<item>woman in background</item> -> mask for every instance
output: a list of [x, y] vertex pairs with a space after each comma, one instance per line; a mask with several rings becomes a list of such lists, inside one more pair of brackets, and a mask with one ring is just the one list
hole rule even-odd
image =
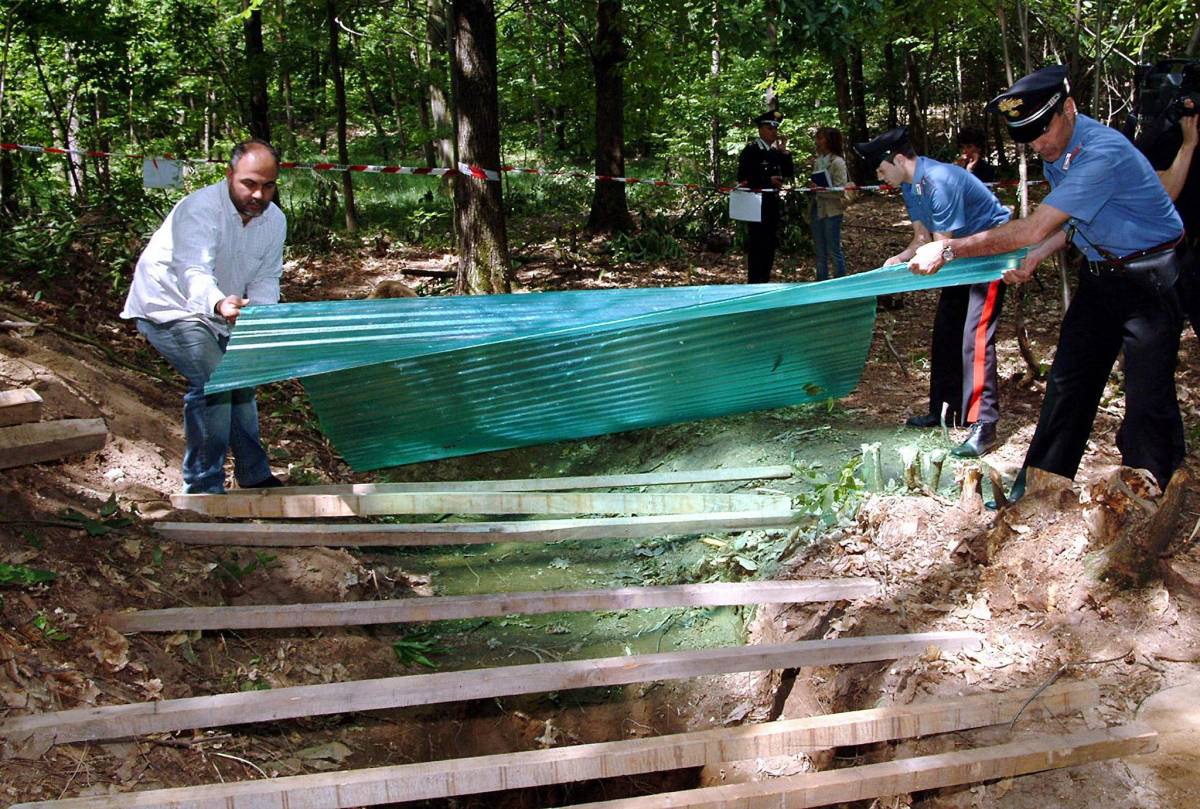
[[[829, 264], [832, 259], [834, 278], [845, 275], [845, 264], [841, 240], [841, 226], [847, 199], [845, 192], [833, 192], [813, 191], [810, 205], [817, 281], [829, 279]], [[823, 171], [828, 187], [844, 187], [848, 181], [847, 169], [843, 154], [843, 139], [840, 130], [830, 127], [817, 128], [814, 138], [817, 156], [813, 168], [814, 177]]]

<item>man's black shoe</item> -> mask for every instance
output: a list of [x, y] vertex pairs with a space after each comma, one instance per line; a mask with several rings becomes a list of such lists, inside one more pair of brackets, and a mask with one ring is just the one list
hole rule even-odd
[[929, 429], [939, 427], [941, 422], [939, 415], [929, 414], [923, 415], [915, 415], [908, 418], [904, 426], [921, 429]]
[[261, 489], [283, 487], [285, 484], [271, 473], [267, 478], [260, 482], [252, 485], [241, 485], [240, 488], [245, 489]]
[[997, 442], [996, 435], [996, 424], [992, 422], [976, 422], [973, 426], [967, 440], [951, 450], [951, 454], [957, 457], [968, 458], [975, 458], [983, 456], [994, 448]]

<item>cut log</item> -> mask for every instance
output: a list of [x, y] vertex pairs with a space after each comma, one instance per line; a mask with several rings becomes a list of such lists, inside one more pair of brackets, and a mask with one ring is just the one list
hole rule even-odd
[[842, 580], [764, 581], [565, 591], [510, 593], [355, 602], [180, 608], [108, 614], [103, 619], [120, 632], [282, 628], [340, 626], [482, 618], [514, 614], [536, 614], [606, 610], [696, 607], [850, 600], [878, 593], [879, 583], [870, 578], [851, 578]]
[[1146, 725], [1135, 723], [1106, 729], [1062, 735], [1040, 736], [1011, 743], [775, 779], [639, 797], [575, 805], [572, 809], [756, 809], [769, 806], [773, 809], [804, 809], [1015, 776], [1154, 751], [1157, 734]]
[[83, 708], [11, 718], [0, 725], [0, 737], [62, 743], [302, 717], [433, 704], [589, 687], [608, 686], [717, 674], [820, 665], [835, 665], [893, 659], [922, 654], [931, 646], [949, 651], [980, 648], [980, 636], [969, 632], [934, 632], [807, 641], [793, 643], [629, 656], [438, 673], [187, 698], [122, 705]]
[[27, 388], [0, 391], [0, 427], [4, 427], [21, 424], [40, 421], [42, 408], [42, 399], [34, 390]]
[[60, 459], [64, 457], [98, 450], [106, 444], [107, 431], [104, 421], [99, 419], [73, 419], [23, 424], [0, 428], [0, 468], [7, 468]]
[[283, 487], [269, 490], [274, 495], [321, 494], [384, 494], [410, 492], [514, 492], [561, 491], [666, 485], [671, 485], [787, 478], [792, 476], [794, 470], [789, 466], [764, 466], [759, 467], [716, 469], [548, 478], [454, 481], [368, 483]]
[[632, 539], [710, 532], [725, 532], [786, 527], [803, 518], [799, 512], [770, 513], [762, 512], [718, 512], [709, 514], [682, 514], [586, 519], [534, 520], [503, 522], [385, 524], [351, 524], [281, 523], [271, 524], [158, 522], [153, 526], [163, 537], [184, 543], [278, 547], [293, 546], [365, 547], [372, 546], [435, 546], [453, 544], [482, 544], [504, 542], [553, 542], [565, 540]]
[[10, 809], [278, 809], [283, 806], [335, 809], [444, 798], [497, 791], [716, 764], [723, 762], [794, 754], [813, 749], [872, 744], [890, 740], [957, 731], [1006, 722], [1032, 697], [1027, 716], [1068, 714], [1097, 703], [1098, 692], [1094, 682], [1056, 684], [1035, 697], [1033, 689], [790, 720], [641, 739], [327, 773], [20, 804]]
[[355, 495], [276, 495], [269, 488], [251, 493], [238, 491], [225, 494], [181, 494], [171, 496], [173, 506], [213, 516], [239, 518], [291, 519], [420, 514], [668, 514], [754, 510], [777, 514], [790, 511], [790, 497], [746, 494], [686, 493], [647, 494], [578, 492], [556, 493], [520, 492], [423, 492]]

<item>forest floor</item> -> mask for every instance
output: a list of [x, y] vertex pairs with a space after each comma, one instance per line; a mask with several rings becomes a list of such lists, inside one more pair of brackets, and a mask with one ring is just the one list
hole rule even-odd
[[[562, 543], [533, 551], [498, 545], [452, 554], [274, 548], [271, 554], [170, 544], [149, 531], [151, 521], [174, 515], [167, 497], [180, 489], [180, 384], [129, 326], [115, 318], [120, 302], [80, 255], [65, 283], [35, 299], [20, 284], [0, 287], [0, 315], [41, 321], [35, 333], [0, 332], [0, 388], [33, 387], [45, 400], [44, 418], [105, 418], [111, 438], [104, 450], [58, 463], [5, 470], [0, 480], [0, 563], [53, 571], [52, 583], [0, 588], [0, 717], [78, 707], [424, 672], [419, 654], [446, 670], [644, 651], [841, 636], [967, 628], [985, 635], [983, 651], [802, 671], [783, 703], [784, 718], [1039, 685], [1055, 678], [1095, 678], [1103, 694], [1099, 707], [1054, 723], [1025, 718], [1017, 726], [687, 772], [468, 798], [436, 805], [534, 807], [786, 774], [952, 748], [977, 741], [1133, 720], [1151, 695], [1200, 682], [1200, 467], [1190, 455], [1182, 506], [1163, 556], [1140, 571], [1113, 567], [1114, 555], [1150, 530], [1162, 494], [1142, 474], [1120, 467], [1113, 439], [1122, 414], [1121, 374], [1113, 373], [1078, 480], [1051, 485], [998, 516], [955, 491], [949, 464], [939, 491], [865, 493], [836, 483], [864, 442], [880, 441], [889, 477], [899, 477], [899, 447], [945, 448], [946, 438], [900, 427], [927, 399], [929, 334], [937, 292], [908, 294], [902, 308], [879, 312], [875, 341], [858, 390], [831, 406], [805, 406], [392, 469], [391, 479], [425, 480], [608, 473], [792, 463], [798, 478], [768, 484], [810, 504], [831, 493], [843, 516], [797, 543], [756, 531], [733, 537]], [[0, 804], [521, 750], [764, 721], [780, 692], [778, 671], [295, 721], [41, 749], [6, 739], [0, 771]], [[498, 619], [443, 627], [120, 635], [98, 621], [104, 610], [232, 603], [280, 603], [635, 583], [869, 574], [883, 584], [880, 596], [845, 604]], [[1192, 723], [1165, 737], [1160, 754], [886, 800], [887, 807], [1191, 807], [1199, 786], [1194, 706]], [[678, 260], [614, 265], [601, 243], [554, 232], [553, 223], [515, 228], [518, 291], [741, 282], [744, 259], [735, 252], [687, 252]], [[453, 259], [375, 238], [325, 254], [293, 255], [285, 269], [286, 300], [363, 298], [383, 282], [399, 281], [423, 294], [449, 294]], [[280, 475], [295, 483], [359, 481], [321, 436], [299, 384], [285, 383], [260, 390], [263, 433]], [[999, 333], [1003, 443], [986, 461], [1008, 479], [1020, 466], [1045, 389], [1041, 382], [1024, 383], [1011, 294]], [[910, 232], [896, 197], [868, 197], [848, 211], [843, 239], [852, 273], [876, 266], [906, 243]], [[1033, 352], [1049, 366], [1061, 315], [1061, 294], [1055, 274], [1045, 267], [1024, 304]], [[1200, 344], [1188, 331], [1180, 354], [1179, 391], [1191, 446], [1200, 440]], [[811, 259], [779, 257], [782, 280], [812, 280]]]

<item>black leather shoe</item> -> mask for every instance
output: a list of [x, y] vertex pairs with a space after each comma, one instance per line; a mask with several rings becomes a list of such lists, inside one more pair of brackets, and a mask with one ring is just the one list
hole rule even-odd
[[908, 418], [904, 426], [921, 429], [929, 429], [939, 427], [941, 422], [939, 415], [929, 414], [923, 415], [915, 415]]
[[267, 478], [260, 482], [252, 485], [240, 485], [240, 489], [261, 489], [283, 487], [285, 484], [271, 473]]
[[967, 440], [951, 450], [951, 454], [957, 457], [968, 458], [975, 458], [983, 456], [994, 448], [997, 442], [996, 435], [996, 424], [992, 422], [976, 422], [973, 426]]

